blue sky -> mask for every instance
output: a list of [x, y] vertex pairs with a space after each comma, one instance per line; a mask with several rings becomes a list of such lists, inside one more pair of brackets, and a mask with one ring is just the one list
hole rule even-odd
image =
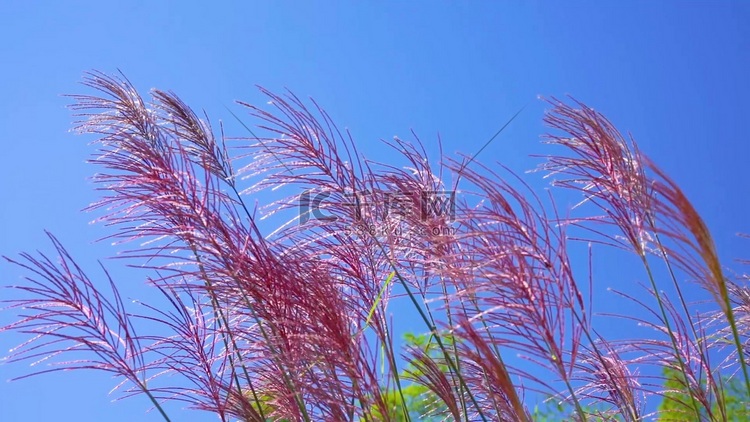
[[[84, 70], [123, 71], [142, 91], [154, 87], [177, 91], [192, 107], [205, 109], [213, 119], [232, 120], [225, 109], [237, 98], [251, 103], [264, 101], [253, 86], [258, 84], [275, 91], [288, 87], [301, 97], [311, 96], [324, 106], [339, 125], [350, 129], [365, 155], [383, 158], [378, 140], [398, 135], [406, 138], [412, 128], [434, 152], [438, 132], [447, 153], [476, 151], [519, 107], [528, 106], [516, 121], [479, 156], [484, 163], [498, 160], [521, 172], [537, 164], [527, 156], [546, 152], [539, 141], [544, 104], [536, 98], [570, 94], [606, 114], [622, 130], [632, 132], [641, 148], [679, 182], [712, 229], [723, 258], [749, 257], [747, 243], [734, 237], [736, 232], [750, 232], [750, 222], [745, 217], [750, 195], [746, 166], [750, 152], [746, 129], [750, 108], [750, 2], [652, 2], [640, 1], [623, 4], [512, 2], [457, 4], [418, 2], [390, 4], [332, 2], [320, 5], [286, 2], [242, 5], [238, 2], [210, 6], [180, 2], [24, 2], [0, 4], [0, 94], [0, 254], [13, 255], [21, 251], [48, 250], [42, 230], [53, 231], [94, 274], [94, 261], [114, 254], [104, 243], [91, 243], [104, 232], [79, 210], [98, 197], [86, 178], [95, 170], [83, 162], [93, 152], [83, 139], [68, 132], [72, 119], [62, 94], [83, 92], [78, 84]], [[105, 420], [109, 421], [160, 420], [156, 413], [144, 415], [145, 397], [112, 404], [107, 392], [115, 382], [102, 374], [54, 374], [14, 383], [0, 382], [0, 420]], [[596, 282], [606, 285], [644, 281], [642, 275], [622, 278], [613, 259]], [[15, 283], [21, 272], [0, 263], [0, 285]], [[26, 366], [0, 366], [0, 378], [7, 379], [25, 372]], [[22, 339], [0, 333], [0, 351], [6, 351]], [[209, 414], [180, 413], [176, 420], [194, 421], [213, 420]], [[125, 279], [121, 284], [140, 286], [143, 279]], [[0, 323], [8, 323], [9, 315], [0, 313]]]

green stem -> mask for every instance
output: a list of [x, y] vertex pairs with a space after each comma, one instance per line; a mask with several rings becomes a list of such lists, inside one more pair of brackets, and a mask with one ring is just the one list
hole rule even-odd
[[[677, 279], [665, 247], [663, 245], [657, 231], [653, 220], [649, 219], [650, 225], [663, 260], [666, 266], [681, 303], [682, 307], [692, 331], [693, 337], [696, 342], [701, 342], [701, 338], [698, 334], [694, 324]], [[727, 417], [727, 410], [722, 389], [714, 382], [709, 383], [714, 391], [719, 409], [725, 421]], [[704, 355], [702, 348], [698, 348], [703, 362], [708, 361]], [[709, 372], [706, 376], [712, 376]], [[706, 372], [710, 371], [709, 367]]]
[[162, 407], [156, 399], [148, 389], [145, 384], [139, 381], [138, 384], [141, 389], [149, 398], [166, 422], [172, 422]]
[[[686, 374], [686, 366], [683, 360], [678, 346], [676, 342], [675, 334], [671, 327], [665, 307], [657, 286], [655, 279], [645, 254], [639, 255], [646, 270], [648, 277], [657, 300], [661, 315], [668, 332], [673, 349], [682, 373]], [[699, 407], [697, 401], [693, 395], [694, 394], [688, 394], [690, 397], [692, 406], [698, 421], [701, 417]], [[686, 387], [690, 388], [687, 384]]]
[[[229, 343], [231, 343], [232, 349], [237, 356], [237, 358], [247, 380], [253, 398], [258, 405], [258, 409], [261, 417], [265, 420], [265, 415], [260, 401], [254, 387], [247, 368], [244, 363], [240, 350], [233, 335], [226, 317], [213, 290], [213, 286], [206, 272], [201, 259], [194, 245], [190, 241], [190, 246], [198, 264], [203, 279], [210, 297], [215, 316], [219, 322], [219, 329], [226, 327], [226, 333], [222, 332], [222, 340], [226, 349], [230, 350]], [[238, 376], [234, 372], [233, 376], [241, 398], [244, 394]], [[236, 367], [233, 355], [229, 354], [230, 365], [234, 368]]]

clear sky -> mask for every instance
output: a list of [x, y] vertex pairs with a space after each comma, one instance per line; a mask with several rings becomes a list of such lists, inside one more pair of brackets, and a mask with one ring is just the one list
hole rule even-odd
[[[255, 83], [277, 91], [287, 86], [301, 97], [312, 96], [325, 107], [340, 126], [350, 128], [365, 154], [379, 159], [378, 139], [407, 134], [413, 128], [434, 152], [439, 132], [446, 152], [475, 152], [520, 106], [529, 105], [508, 130], [479, 156], [483, 162], [501, 161], [520, 171], [536, 165], [527, 155], [546, 152], [539, 142], [544, 105], [537, 97], [570, 94], [606, 114], [622, 130], [631, 132], [646, 152], [682, 185], [713, 231], [723, 258], [749, 257], [747, 241], [735, 239], [735, 232], [750, 232], [750, 221], [746, 218], [750, 192], [746, 167], [750, 153], [747, 130], [750, 113], [750, 2], [581, 2], [558, 4], [535, 2], [475, 2], [463, 4], [404, 2], [400, 4], [270, 2], [261, 4], [176, 2], [47, 2], [0, 3], [0, 194], [0, 255], [47, 248], [42, 229], [52, 230], [95, 275], [95, 261], [114, 254], [106, 243], [91, 244], [104, 231], [87, 223], [93, 218], [78, 211], [97, 198], [87, 178], [95, 169], [83, 163], [92, 151], [83, 139], [68, 132], [72, 119], [62, 94], [83, 92], [78, 84], [84, 70], [123, 71], [143, 92], [153, 87], [174, 90], [195, 108], [206, 110], [213, 119], [232, 120], [224, 107], [236, 99], [260, 103]], [[115, 382], [102, 374], [66, 373], [0, 384], [0, 421], [160, 420], [157, 413], [143, 414], [149, 403], [142, 397], [111, 404], [107, 392]], [[642, 276], [622, 278], [614, 260], [595, 281], [607, 286], [644, 281]], [[15, 283], [21, 272], [0, 263], [0, 285]], [[23, 365], [0, 366], [0, 379], [8, 379], [29, 370]], [[175, 421], [214, 420], [209, 414], [179, 412]], [[22, 339], [0, 333], [0, 352], [4, 353]], [[142, 278], [120, 280], [122, 284], [142, 285]], [[0, 312], [0, 324], [9, 322], [9, 316]], [[594, 301], [608, 304], [606, 297]]]

